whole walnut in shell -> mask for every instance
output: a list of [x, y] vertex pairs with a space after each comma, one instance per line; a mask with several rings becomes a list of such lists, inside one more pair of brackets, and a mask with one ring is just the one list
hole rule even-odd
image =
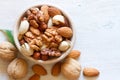
[[4, 59], [5, 60], [10, 61], [14, 59], [15, 57], [16, 59], [16, 52], [17, 50], [15, 46], [11, 43], [6, 41], [7, 42], [4, 42], [0, 43], [0, 58]]
[[17, 58], [13, 60], [8, 66], [7, 71], [8, 75], [15, 79], [22, 78], [26, 76], [28, 70], [26, 69], [28, 69], [28, 65], [27, 65], [26, 61], [20, 58]]
[[76, 80], [80, 77], [81, 67], [79, 63], [80, 62], [78, 62], [75, 60], [71, 58], [67, 58], [63, 63], [61, 66], [61, 71], [64, 76], [69, 80]]

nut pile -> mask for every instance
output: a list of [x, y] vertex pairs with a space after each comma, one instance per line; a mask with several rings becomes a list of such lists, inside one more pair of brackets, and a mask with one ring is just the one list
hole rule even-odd
[[19, 27], [19, 30], [18, 39], [21, 45], [21, 49], [26, 52], [22, 54], [24, 54], [28, 56], [30, 56], [37, 60], [46, 60], [54, 58], [61, 56], [63, 52], [67, 51], [70, 47], [71, 46], [70, 43], [71, 37], [72, 39], [73, 32], [70, 25], [68, 20], [59, 9], [51, 6], [43, 5], [40, 7], [34, 7], [27, 10], [24, 15], [21, 19]]
[[[99, 75], [100, 74], [99, 70], [95, 69], [97, 68], [89, 67], [84, 67], [83, 70], [80, 64], [76, 59], [77, 59], [79, 58], [81, 54], [80, 51], [76, 50], [72, 50], [69, 55], [65, 58], [65, 60], [61, 62], [61, 61], [54, 64], [51, 69], [51, 75], [56, 77], [60, 75], [60, 73], [62, 73], [64, 77], [68, 80], [78, 80], [78, 79], [80, 76], [82, 70], [83, 75], [87, 77], [95, 77]], [[32, 71], [35, 73], [28, 79], [31, 80], [39, 80], [40, 78], [40, 76], [44, 76], [48, 74], [46, 69], [41, 65], [37, 64], [36, 64], [32, 66]]]

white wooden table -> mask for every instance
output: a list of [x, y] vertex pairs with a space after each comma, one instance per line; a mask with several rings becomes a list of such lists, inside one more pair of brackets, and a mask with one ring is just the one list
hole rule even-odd
[[[80, 50], [81, 52], [82, 53], [80, 58], [79, 61], [83, 69], [86, 65], [87, 66], [95, 67], [100, 70], [100, 76], [94, 80], [118, 80], [120, 79], [120, 32], [120, 0], [0, 0], [0, 29], [8, 29], [12, 30], [14, 26], [16, 20], [18, 16], [19, 15], [27, 8], [31, 6], [43, 3], [51, 3], [56, 5], [60, 7], [65, 10], [69, 14], [73, 21], [75, 25], [76, 29], [76, 42], [74, 48]], [[6, 73], [6, 70], [8, 62], [3, 62], [5, 61], [0, 60], [0, 80], [11, 80], [13, 79], [9, 79]], [[45, 67], [47, 70], [49, 75], [41, 77], [41, 79], [39, 80], [66, 80], [61, 74], [59, 77], [55, 77], [51, 76], [50, 71], [52, 65], [46, 65]], [[21, 80], [28, 80], [29, 76], [31, 76], [33, 74], [30, 68], [29, 70], [29, 74], [23, 79], [18, 79]], [[87, 78], [84, 78], [82, 74], [81, 73], [81, 78], [80, 76], [79, 80], [92, 80], [94, 79]], [[5, 38], [1, 32], [0, 34], [0, 42], [4, 41], [6, 39]], [[30, 67], [33, 65], [29, 63]]]

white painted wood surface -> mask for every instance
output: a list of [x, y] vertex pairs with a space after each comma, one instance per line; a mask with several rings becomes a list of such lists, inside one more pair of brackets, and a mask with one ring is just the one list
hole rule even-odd
[[[51, 3], [56, 5], [60, 7], [66, 11], [70, 16], [75, 25], [76, 29], [76, 43], [74, 47], [74, 49], [77, 49], [81, 51], [81, 57], [79, 60], [79, 61], [83, 68], [86, 66], [90, 66], [95, 67], [100, 70], [100, 76], [95, 79], [85, 78], [81, 73], [81, 78], [80, 76], [79, 80], [119, 80], [120, 78], [119, 74], [120, 70], [120, 0], [0, 0], [0, 29], [8, 29], [12, 30], [14, 26], [16, 20], [19, 15], [27, 8], [34, 5], [44, 3]], [[6, 73], [6, 70], [8, 62], [3, 62], [5, 61], [0, 60], [0, 80], [12, 80], [10, 79], [9, 79]], [[39, 80], [66, 80], [61, 74], [59, 77], [55, 77], [51, 76], [50, 71], [52, 65], [46, 65], [45, 67], [48, 71], [48, 73], [49, 75], [41, 77], [41, 79]], [[32, 69], [29, 69], [29, 73], [26, 78], [18, 80], [27, 80], [29, 79], [27, 78], [33, 74], [31, 70]], [[4, 41], [6, 39], [5, 38], [1, 32], [0, 34], [0, 42]], [[28, 60], [30, 66], [31, 68], [31, 64]]]

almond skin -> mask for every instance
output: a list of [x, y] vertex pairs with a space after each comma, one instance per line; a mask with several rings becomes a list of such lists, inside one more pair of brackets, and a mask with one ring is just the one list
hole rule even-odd
[[43, 13], [45, 23], [47, 23], [50, 17], [48, 13], [48, 8], [50, 8], [46, 5], [42, 5], [44, 6], [41, 6], [41, 10]]
[[96, 69], [95, 68], [87, 67], [83, 69], [83, 72], [84, 76], [93, 77], [98, 76], [100, 72]]
[[72, 50], [67, 57], [67, 58], [71, 58], [75, 59], [79, 58], [81, 53], [79, 52], [81, 51], [76, 50]]
[[52, 17], [56, 15], [61, 15], [61, 11], [58, 9], [54, 7], [50, 7], [48, 8], [48, 12], [50, 16], [51, 17]]
[[61, 70], [61, 62], [56, 63], [52, 68], [51, 73], [53, 76], [58, 76], [60, 74]]
[[57, 29], [58, 34], [59, 34], [64, 37], [67, 38], [71, 38], [73, 34], [73, 32], [71, 28], [69, 27], [61, 27]]
[[47, 75], [47, 71], [45, 70], [43, 66], [36, 64], [32, 66], [32, 68], [33, 72], [37, 74], [38, 75]]
[[35, 74], [28, 79], [30, 80], [40, 80], [40, 76], [36, 74]]

